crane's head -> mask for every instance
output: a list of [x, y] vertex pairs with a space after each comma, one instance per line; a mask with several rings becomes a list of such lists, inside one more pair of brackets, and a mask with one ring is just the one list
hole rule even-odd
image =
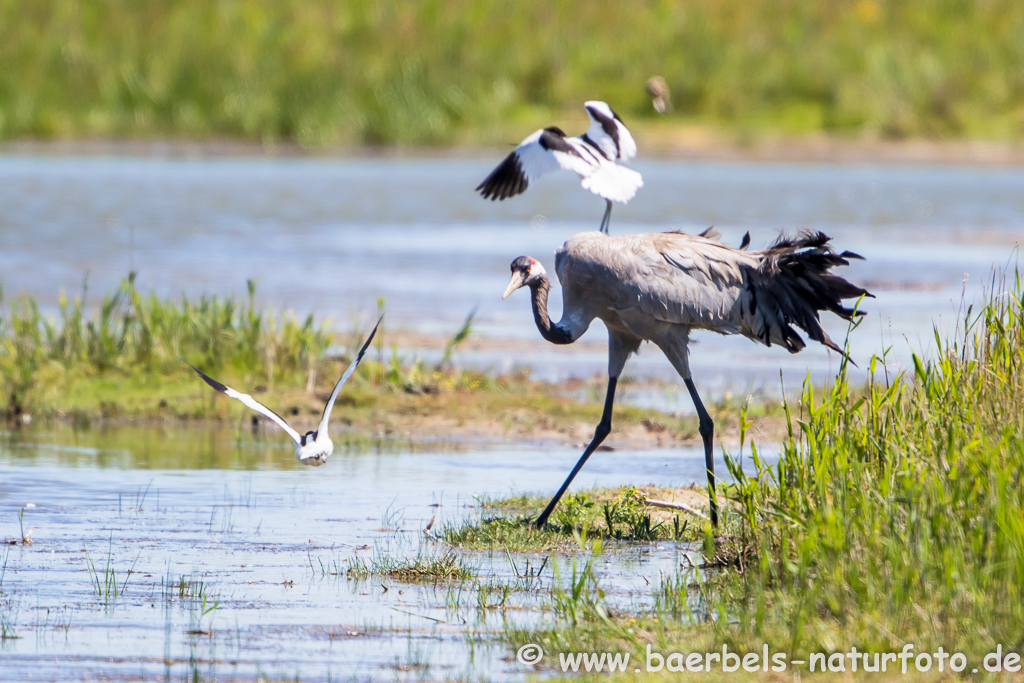
[[511, 279], [503, 295], [503, 299], [507, 298], [512, 292], [524, 286], [531, 286], [547, 276], [546, 271], [540, 263], [531, 257], [527, 256], [520, 256], [513, 261], [510, 267], [512, 275]]

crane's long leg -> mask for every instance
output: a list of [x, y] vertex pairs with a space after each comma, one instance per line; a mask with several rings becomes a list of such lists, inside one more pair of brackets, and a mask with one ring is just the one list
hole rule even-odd
[[699, 420], [698, 430], [702, 438], [704, 446], [710, 503], [710, 515], [713, 528], [718, 526], [718, 512], [715, 491], [715, 482], [713, 452], [713, 446], [714, 424], [712, 419], [702, 403], [692, 379], [683, 378], [695, 407]]
[[606, 200], [606, 210], [603, 217], [600, 228], [600, 231], [605, 234], [609, 234], [610, 217], [612, 209], [612, 203], [610, 200]]
[[538, 518], [536, 524], [538, 528], [543, 528], [548, 518], [564, 493], [590, 456], [600, 445], [611, 431], [611, 420], [617, 376], [612, 376], [609, 380], [605, 403], [602, 418], [595, 431], [594, 437], [573, 469], [561, 487]]

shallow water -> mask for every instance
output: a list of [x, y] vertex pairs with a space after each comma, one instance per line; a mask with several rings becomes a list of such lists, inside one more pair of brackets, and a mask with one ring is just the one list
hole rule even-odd
[[[532, 608], [555, 579], [549, 564], [539, 581], [512, 595], [510, 609], [478, 610], [471, 585], [450, 594], [449, 586], [351, 579], [344, 572], [354, 559], [444, 552], [422, 530], [436, 514], [435, 529], [481, 513], [476, 496], [554, 490], [580, 454], [577, 447], [444, 441], [415, 447], [386, 440], [339, 453], [322, 469], [301, 468], [281, 435], [232, 427], [150, 427], [82, 430], [36, 428], [0, 435], [0, 537], [20, 538], [19, 510], [36, 543], [0, 548], [0, 619], [20, 637], [0, 640], [2, 680], [253, 678], [256, 674], [303, 679], [521, 679], [526, 675], [495, 636], [504, 623], [533, 624], [548, 617]], [[596, 227], [603, 207], [569, 178], [554, 178], [512, 202], [486, 203], [470, 191], [496, 159], [192, 160], [0, 156], [0, 271], [7, 295], [25, 290], [52, 307], [60, 287], [74, 295], [88, 272], [90, 297], [111, 289], [130, 269], [140, 270], [139, 285], [164, 295], [245, 292], [245, 279], [256, 278], [263, 303], [331, 317], [342, 330], [374, 316], [377, 296], [386, 297], [389, 326], [449, 335], [478, 306], [478, 333], [510, 344], [457, 354], [460, 363], [506, 370], [525, 365], [538, 377], [554, 379], [603, 373], [606, 355], [599, 323], [587, 335], [593, 346], [553, 347], [537, 339], [525, 295], [501, 301], [511, 259], [525, 252], [546, 261], [568, 235]], [[614, 234], [717, 225], [730, 244], [750, 230], [755, 247], [768, 244], [780, 228], [818, 227], [868, 260], [853, 264], [847, 274], [877, 294], [850, 346], [858, 362], [890, 346], [894, 368], [931, 346], [932, 325], [951, 330], [962, 297], [976, 299], [994, 267], [1016, 263], [1015, 245], [1024, 231], [1024, 169], [1005, 168], [647, 162], [637, 164], [647, 183], [634, 202], [613, 212]], [[839, 360], [818, 347], [793, 356], [739, 339], [699, 333], [691, 364], [706, 398], [729, 391], [775, 391], [783, 368], [787, 386], [796, 386], [808, 372], [819, 382], [834, 373]], [[597, 452], [576, 482], [578, 486], [638, 484], [678, 485], [704, 480], [699, 449]], [[619, 549], [600, 558], [598, 573], [614, 607], [644, 610], [661, 571], [673, 572], [693, 550], [670, 544]], [[689, 413], [687, 392], [623, 384], [622, 400]], [[471, 552], [463, 558], [487, 580], [517, 582], [511, 562], [503, 555]], [[673, 377], [665, 359], [645, 348], [626, 368], [635, 377]], [[114, 600], [97, 595], [90, 566], [103, 575], [108, 559], [125, 592]], [[166, 588], [182, 579], [203, 583], [207, 603]], [[561, 559], [561, 577], [571, 573], [570, 560]]]
[[[511, 595], [506, 609], [479, 610], [472, 583], [405, 583], [386, 578], [354, 579], [344, 575], [351, 562], [387, 555], [399, 558], [440, 555], [446, 548], [422, 533], [435, 514], [434, 529], [481, 514], [476, 496], [555, 488], [579, 454], [574, 448], [467, 444], [449, 450], [413, 452], [393, 447], [337, 453], [326, 466], [312, 470], [296, 464], [282, 439], [229, 429], [129, 428], [75, 432], [60, 428], [3, 434], [0, 449], [0, 537], [20, 538], [19, 510], [35, 544], [0, 547], [0, 611], [20, 637], [0, 641], [3, 680], [184, 680], [195, 673], [208, 678], [296, 677], [303, 679], [522, 679], [527, 673], [496, 638], [505, 623], [533, 625], [551, 617], [535, 609], [551, 582], [571, 576], [573, 560], [564, 557], [548, 564], [540, 578]], [[647, 608], [660, 573], [672, 573], [692, 550], [676, 544], [615, 548], [596, 560], [596, 571], [612, 605], [627, 611]], [[703, 478], [699, 449], [677, 450], [598, 452], [579, 478], [580, 486], [634, 484], [679, 485]], [[485, 582], [518, 580], [509, 559], [500, 553], [465, 553], [464, 559]], [[108, 562], [126, 591], [115, 599], [96, 594], [91, 566], [103, 578]], [[178, 595], [181, 579], [204, 583], [207, 602]], [[540, 555], [514, 557], [519, 573], [544, 562]]]
[[[27, 290], [52, 305], [60, 288], [79, 293], [86, 272], [92, 294], [107, 292], [132, 268], [139, 270], [139, 285], [166, 295], [207, 292], [244, 294], [246, 279], [255, 277], [264, 303], [330, 317], [339, 329], [349, 329], [354, 315], [366, 325], [374, 315], [377, 297], [386, 297], [387, 325], [451, 335], [473, 307], [478, 309], [476, 330], [487, 337], [520, 339], [527, 347], [459, 353], [460, 363], [505, 370], [528, 365], [537, 377], [555, 379], [604, 373], [606, 359], [602, 326], [597, 322], [585, 338], [599, 343], [591, 348], [554, 347], [537, 338], [525, 294], [501, 301], [511, 259], [525, 252], [551, 264], [553, 251], [571, 234], [596, 228], [604, 207], [569, 177], [553, 177], [516, 199], [493, 204], [471, 192], [496, 159], [159, 159], [41, 156], [0, 158], [0, 270], [7, 293]], [[1016, 264], [1015, 246], [1024, 232], [1024, 168], [641, 161], [646, 185], [631, 204], [613, 210], [614, 234], [657, 231], [676, 226], [693, 232], [715, 223], [730, 244], [750, 230], [754, 248], [768, 244], [780, 229], [817, 228], [834, 237], [836, 245], [867, 257], [846, 270], [852, 280], [866, 285], [878, 297], [863, 304], [869, 315], [850, 341], [854, 357], [863, 366], [870, 356], [890, 347], [894, 366], [906, 365], [912, 351], [929, 352], [934, 323], [945, 333], [954, 326], [962, 295], [976, 300], [994, 268]], [[698, 332], [692, 363], [698, 386], [712, 394], [753, 388], [777, 390], [779, 369], [795, 385], [809, 372], [820, 382], [836, 372], [838, 357], [815, 345], [794, 356], [740, 339]], [[626, 368], [632, 376], [675, 378], [662, 354], [647, 347]], [[845, 326], [832, 320], [827, 326], [834, 338], [843, 339]]]

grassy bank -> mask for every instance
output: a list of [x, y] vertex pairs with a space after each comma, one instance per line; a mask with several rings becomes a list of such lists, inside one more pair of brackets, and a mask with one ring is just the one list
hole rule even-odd
[[114, 291], [106, 295], [94, 311], [86, 311], [82, 296], [71, 299], [61, 292], [56, 316], [44, 316], [35, 300], [26, 296], [15, 297], [0, 318], [0, 369], [3, 406], [8, 417], [15, 418], [26, 412], [46, 413], [85, 407], [143, 411], [149, 403], [144, 396], [167, 404], [175, 398], [176, 387], [166, 379], [184, 375], [189, 363], [257, 385], [294, 384], [296, 376], [304, 378], [308, 389], [315, 387], [332, 336], [309, 315], [301, 322], [292, 313], [275, 317], [272, 312], [258, 310], [254, 302], [255, 288], [250, 281], [248, 301], [238, 302], [231, 298], [203, 297], [197, 301], [165, 301], [138, 291], [132, 274]]
[[[991, 651], [1018, 652], [1024, 647], [1024, 606], [1017, 598], [1024, 575], [1024, 293], [1018, 280], [978, 311], [969, 312], [955, 339], [938, 341], [939, 351], [934, 362], [918, 361], [914, 371], [863, 391], [851, 392], [848, 367], [822, 398], [809, 389], [792, 409], [792, 428], [777, 465], [757, 461], [755, 448], [746, 452], [759, 465], [756, 477], [733, 470], [738, 483], [726, 488], [722, 535], [705, 539], [705, 550], [730, 559], [723, 568], [701, 572], [694, 568], [663, 576], [654, 589], [654, 610], [635, 613], [610, 612], [601, 602], [599, 581], [588, 564], [579, 563], [588, 588], [571, 594], [553, 589], [550, 607], [558, 618], [557, 626], [537, 632], [508, 632], [513, 648], [528, 642], [543, 643], [552, 664], [555, 652], [626, 651], [643, 660], [648, 646], [660, 654], [714, 651], [761, 652], [763, 646], [809, 663], [811, 653], [900, 652], [911, 643], [911, 672], [920, 653], [964, 652], [968, 676]], [[933, 655], [927, 680], [951, 675], [949, 658], [941, 677]], [[853, 675], [850, 657], [842, 657], [848, 675], [863, 676], [864, 661]], [[901, 666], [889, 662], [889, 679]]]
[[[462, 550], [498, 550], [516, 553], [577, 549], [587, 537], [626, 542], [690, 541], [701, 539], [707, 512], [707, 497], [703, 489], [667, 489], [650, 486], [642, 488], [600, 489], [568, 494], [561, 501], [544, 529], [537, 529], [534, 523], [539, 513], [548, 504], [549, 496], [525, 494], [507, 499], [481, 501], [482, 512], [479, 519], [443, 528], [438, 536], [447, 544]], [[648, 505], [647, 501], [652, 500], [684, 503], [688, 511]]]
[[[369, 330], [337, 334], [313, 316], [259, 309], [251, 282], [247, 300], [205, 295], [197, 300], [162, 299], [138, 290], [131, 275], [90, 311], [79, 297], [61, 295], [57, 311], [46, 315], [31, 297], [20, 296], [4, 302], [0, 291], [0, 413], [13, 425], [32, 420], [60, 419], [83, 425], [99, 420], [249, 420], [251, 411], [209, 389], [188, 367], [189, 362], [229, 385], [250, 392], [301, 427], [316, 424], [335, 382], [350, 362]], [[485, 371], [461, 369], [451, 361], [452, 355], [471, 332], [472, 316], [448, 340], [439, 363], [429, 364], [396, 348], [386, 317], [372, 347], [338, 399], [335, 420], [357, 434], [412, 436], [419, 438], [455, 436], [550, 438], [587, 441], [601, 416], [603, 387], [578, 399], [575, 385], [568, 388], [531, 380], [527, 374], [498, 375]], [[696, 438], [696, 420], [623, 405], [616, 409], [616, 436], [660, 442]], [[736, 405], [725, 403], [713, 406], [723, 432], [735, 427], [739, 412]], [[772, 419], [773, 405], [757, 406], [766, 420]]]
[[226, 2], [141, 0], [76, 3], [0, 0], [0, 138], [117, 136], [228, 137], [273, 142], [287, 139], [308, 146], [363, 144], [505, 144], [552, 120], [574, 129], [583, 119], [579, 103], [594, 97], [609, 100], [632, 125], [656, 116], [643, 90], [648, 76], [662, 74], [672, 91], [671, 121], [713, 124], [754, 136], [759, 132], [863, 132], [891, 137], [917, 136], [1017, 138], [1024, 112], [1024, 6], [1011, 0], [930, 2], [687, 0], [634, 4], [537, 0], [512, 5], [430, 0], [417, 3], [236, 0]]

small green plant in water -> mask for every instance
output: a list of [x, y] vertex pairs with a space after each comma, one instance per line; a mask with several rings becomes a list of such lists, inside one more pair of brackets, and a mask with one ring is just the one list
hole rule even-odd
[[0, 566], [0, 590], [2, 590], [4, 579], [6, 572], [10, 555], [10, 551], [8, 547], [4, 547], [3, 563]]
[[12, 599], [0, 600], [0, 640], [18, 639], [16, 624], [17, 618], [17, 608]]
[[586, 493], [575, 493], [564, 496], [554, 514], [554, 525], [566, 531], [578, 530], [585, 524], [593, 507], [594, 503]]
[[209, 618], [207, 622], [212, 622], [214, 616], [220, 605], [218, 596], [208, 596], [204, 591], [201, 595], [190, 597], [187, 602], [189, 613], [189, 628], [186, 632], [190, 635], [212, 635], [211, 623], [204, 624], [203, 620]]
[[555, 616], [571, 628], [577, 627], [580, 623], [597, 620], [608, 621], [608, 612], [605, 602], [605, 595], [593, 571], [593, 560], [591, 556], [580, 569], [575, 559], [571, 562], [572, 574], [567, 588], [560, 586], [556, 572], [556, 586], [552, 589], [551, 604]]
[[[609, 536], [618, 540], [654, 541], [660, 538], [659, 530], [663, 527], [663, 523], [653, 524], [650, 514], [646, 508], [645, 495], [634, 487], [626, 487], [614, 501], [604, 504], [603, 513]], [[674, 538], [679, 538], [681, 534], [677, 521], [674, 531]]]
[[107, 605], [114, 603], [120, 595], [126, 591], [137, 561], [141, 555], [141, 551], [137, 555], [131, 566], [126, 573], [123, 583], [119, 584], [116, 571], [113, 566], [112, 547], [112, 535], [108, 543], [108, 555], [106, 564], [102, 572], [98, 570], [90, 555], [86, 555], [88, 569], [94, 593]]

